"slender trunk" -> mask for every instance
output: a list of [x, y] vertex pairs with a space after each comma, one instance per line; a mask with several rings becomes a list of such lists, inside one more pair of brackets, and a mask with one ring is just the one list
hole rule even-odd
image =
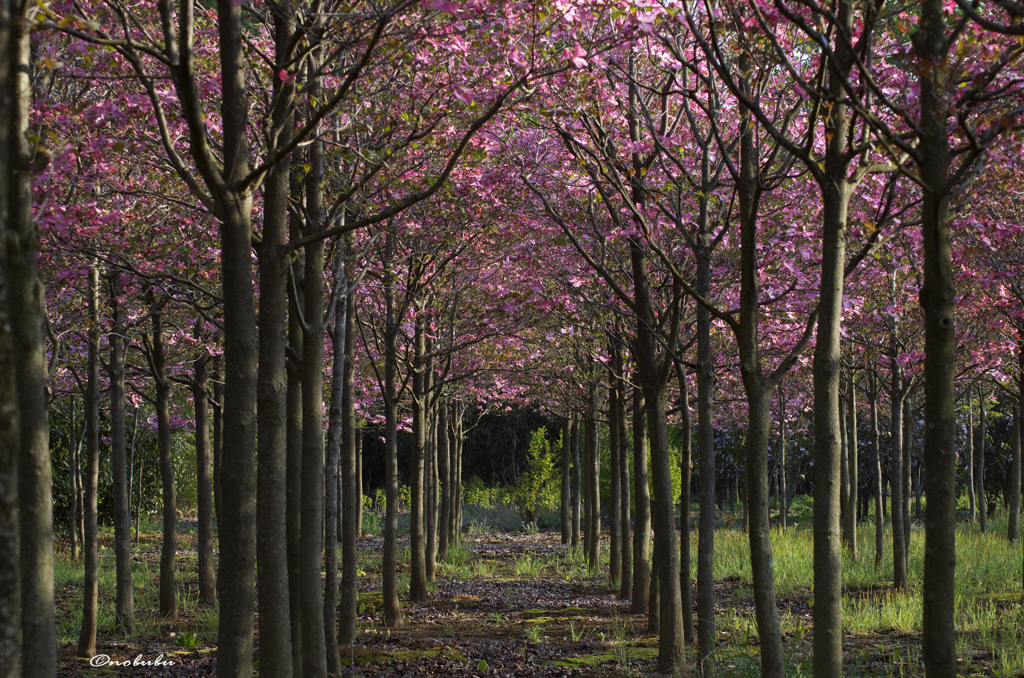
[[638, 385], [632, 388], [633, 416], [634, 492], [636, 512], [635, 527], [633, 535], [633, 597], [631, 602], [630, 613], [643, 614], [647, 612], [651, 573], [650, 559], [651, 538], [650, 490], [648, 468], [647, 430], [643, 391]]
[[848, 463], [850, 479], [850, 509], [845, 518], [843, 529], [843, 542], [850, 551], [852, 560], [856, 562], [858, 558], [857, 529], [857, 521], [859, 509], [859, 470], [858, 447], [856, 384], [852, 374], [848, 380], [847, 425], [848, 442], [847, 447], [849, 458]]
[[[437, 550], [438, 489], [437, 434], [437, 412], [436, 403], [427, 407], [427, 437], [425, 475], [426, 509], [426, 551], [425, 556], [426, 574], [428, 582], [434, 582], [436, 578]], [[433, 388], [432, 384], [433, 380], [432, 358], [427, 360], [431, 366], [428, 370], [428, 394]], [[428, 338], [428, 352], [432, 351]], [[427, 398], [429, 404], [430, 399], [429, 394]]]
[[679, 383], [680, 429], [684, 435], [681, 441], [680, 468], [681, 487], [679, 500], [680, 508], [680, 583], [684, 638], [686, 644], [692, 644], [695, 636], [693, 614], [690, 532], [691, 477], [692, 459], [692, 428], [688, 386], [684, 365], [675, 363]]
[[1021, 410], [1019, 404], [1013, 411], [1013, 423], [1011, 431], [1011, 459], [1008, 500], [1009, 506], [1008, 529], [1008, 540], [1015, 543], [1019, 538], [1020, 534], [1021, 473], [1021, 442], [1020, 437], [1021, 433], [1020, 420]]
[[22, 656], [27, 660], [22, 668], [25, 678], [54, 676], [57, 669], [53, 566], [52, 470], [50, 457], [45, 333], [44, 287], [38, 272], [39, 250], [39, 230], [32, 217], [33, 196], [31, 167], [36, 145], [29, 140], [30, 108], [32, 101], [31, 34], [34, 28], [24, 15], [32, 5], [21, 2], [3, 5], [10, 8], [11, 20], [6, 27], [10, 40], [2, 60], [9, 69], [2, 87], [9, 108], [4, 111], [7, 138], [3, 139], [8, 172], [2, 179], [6, 201], [5, 229], [6, 245], [5, 269], [19, 412], [20, 452], [16, 463], [17, 471], [19, 580], [21, 609]]
[[[323, 591], [321, 581], [321, 568], [323, 555], [324, 487], [323, 390], [323, 361], [324, 341], [322, 281], [324, 277], [324, 242], [319, 240], [305, 246], [304, 276], [306, 283], [303, 304], [304, 335], [302, 361], [302, 457], [300, 505], [299, 584], [303, 678], [321, 678], [327, 674], [327, 665], [323, 618]], [[310, 145], [308, 152], [309, 171], [305, 179], [306, 235], [318, 232], [323, 228], [323, 182], [324, 178], [323, 141], [317, 140]], [[316, 65], [309, 63], [308, 68], [315, 72]], [[310, 96], [317, 96], [316, 91], [311, 91]]]
[[[652, 559], [655, 564], [651, 571], [650, 584], [648, 592], [648, 598], [646, 606], [648, 619], [647, 630], [648, 632], [656, 635], [660, 633], [660, 616], [661, 612], [660, 597], [660, 576], [661, 568], [657, 565], [659, 563], [657, 539], [652, 546]], [[653, 499], [651, 503], [653, 509], [655, 505]]]
[[97, 506], [99, 451], [99, 361], [100, 321], [98, 301], [99, 290], [98, 271], [95, 263], [89, 268], [88, 287], [89, 328], [87, 335], [88, 354], [87, 363], [87, 388], [85, 396], [86, 444], [85, 475], [83, 485], [85, 500], [85, 527], [83, 538], [85, 565], [83, 595], [83, 616], [76, 656], [91, 658], [96, 654], [97, 613], [98, 603], [98, 573]]
[[[784, 676], [784, 662], [780, 624], [776, 607], [768, 500], [768, 453], [771, 383], [765, 379], [759, 349], [759, 301], [757, 239], [759, 190], [758, 168], [759, 160], [753, 134], [754, 124], [747, 110], [741, 108], [740, 169], [737, 181], [741, 236], [741, 266], [740, 316], [737, 337], [741, 373], [748, 406], [748, 425], [746, 439], [744, 503], [749, 520], [749, 537], [755, 612], [759, 638], [761, 675], [774, 678]], [[815, 514], [815, 653], [819, 643], [818, 608], [828, 594], [827, 582], [819, 594], [818, 559], [822, 556], [819, 549], [818, 510]], [[819, 374], [821, 361], [831, 359], [828, 352], [824, 358], [815, 353], [815, 399], [820, 399]], [[818, 350], [831, 344], [829, 327], [818, 325]], [[829, 240], [826, 234], [823, 268], [822, 299], [826, 298], [825, 285], [830, 280], [827, 270]], [[836, 523], [838, 523], [838, 464], [834, 479], [828, 476], [835, 492]], [[817, 481], [815, 506], [826, 506], [817, 497]], [[836, 551], [838, 551], [838, 530], [836, 530]], [[817, 471], [822, 458], [818, 453]], [[818, 434], [815, 445], [821, 442]], [[822, 640], [829, 643], [827, 634]], [[834, 342], [838, 345], [838, 331]]]
[[216, 579], [214, 569], [214, 554], [211, 459], [207, 400], [208, 396], [208, 379], [209, 353], [195, 362], [192, 387], [195, 421], [195, 444], [197, 469], [198, 567], [199, 599], [203, 604], [212, 605], [216, 603]]
[[398, 509], [397, 427], [398, 407], [397, 376], [397, 338], [400, 320], [395, 304], [394, 276], [391, 271], [394, 261], [394, 234], [388, 233], [385, 240], [384, 269], [384, 301], [386, 314], [384, 332], [384, 377], [385, 453], [385, 478], [386, 498], [382, 576], [383, 582], [382, 603], [386, 626], [399, 627], [402, 623], [397, 586], [397, 543]]
[[127, 464], [126, 441], [124, 339], [126, 331], [123, 312], [118, 302], [121, 294], [119, 273], [113, 272], [109, 281], [109, 298], [112, 315], [112, 331], [108, 338], [110, 356], [108, 366], [110, 390], [111, 450], [113, 496], [116, 595], [115, 612], [116, 622], [120, 630], [127, 635], [132, 635], [134, 628], [134, 601], [133, 592], [130, 493]]
[[80, 539], [78, 499], [80, 493], [79, 480], [79, 456], [77, 448], [76, 416], [76, 404], [74, 394], [70, 397], [69, 430], [69, 478], [70, 482], [69, 497], [69, 509], [68, 524], [71, 541], [72, 561], [78, 562], [80, 555]]
[[[851, 508], [851, 496], [849, 460], [847, 418], [843, 409], [846, 398], [843, 389], [844, 381], [841, 374], [840, 381], [839, 407], [840, 439], [841, 455], [840, 464], [841, 468], [840, 493], [840, 519], [843, 532], [841, 536], [842, 544], [846, 544], [846, 537], [845, 533], [847, 516]], [[780, 406], [780, 416], [782, 411]]]
[[[714, 574], [713, 568], [715, 533], [716, 465], [714, 442], [714, 393], [715, 389], [714, 352], [711, 339], [711, 319], [709, 311], [701, 305], [696, 307], [697, 363], [697, 413], [699, 472], [698, 491], [699, 497], [697, 575], [697, 653], [699, 670], [704, 678], [713, 678], [716, 669], [715, 652], [716, 644]], [[699, 234], [695, 256], [697, 268], [697, 291], [705, 298], [709, 298], [711, 285], [711, 234], [705, 230]]]
[[417, 308], [415, 317], [414, 350], [412, 367], [413, 431], [413, 444], [409, 470], [409, 481], [411, 497], [410, 524], [410, 558], [409, 599], [414, 602], [425, 602], [428, 598], [426, 568], [426, 552], [424, 516], [425, 511], [424, 464], [426, 441], [426, 339], [425, 314], [423, 309]]
[[[223, 449], [221, 469], [220, 566], [227, 576], [218, 577], [220, 604], [218, 632], [218, 677], [242, 678], [252, 671], [256, 545], [256, 405], [258, 349], [252, 267], [252, 192], [234, 189], [248, 173], [248, 141], [249, 107], [240, 5], [223, 0], [217, 3], [221, 74], [221, 109], [224, 167], [216, 193], [221, 240], [222, 291], [224, 299], [224, 372]], [[203, 129], [190, 129], [193, 140], [207, 133]]]
[[874, 498], [875, 548], [875, 556], [874, 561], [876, 568], [881, 565], [884, 557], [884, 519], [883, 508], [884, 500], [878, 417], [878, 391], [877, 378], [874, 373], [869, 373], [870, 440], [872, 455], [872, 494]]
[[589, 389], [587, 414], [584, 426], [584, 449], [586, 478], [585, 533], [585, 547], [588, 563], [591, 568], [598, 568], [600, 563], [601, 514], [600, 509], [600, 452], [599, 387], [593, 380]]
[[[288, 212], [291, 184], [291, 157], [271, 168], [263, 187], [263, 226], [262, 241], [258, 251], [259, 294], [259, 359], [257, 379], [258, 446], [257, 451], [257, 549], [260, 656], [260, 672], [272, 678], [289, 678], [293, 675], [291, 585], [288, 574], [287, 475], [287, 411], [288, 383], [286, 346], [287, 306], [287, 282], [290, 252], [287, 244]], [[286, 145], [293, 136], [295, 86], [279, 78], [274, 78], [274, 104], [271, 114], [273, 129], [279, 130], [274, 146]], [[271, 3], [276, 61], [274, 72], [286, 68], [291, 58], [290, 45], [295, 28], [295, 18], [287, 3]]]
[[969, 501], [970, 522], [977, 522], [977, 508], [975, 490], [975, 479], [974, 468], [975, 464], [974, 451], [974, 440], [975, 432], [973, 416], [973, 407], [972, 388], [968, 387], [966, 391], [967, 399], [967, 423], [966, 455], [967, 489]]
[[[304, 349], [304, 341], [301, 323], [304, 292], [304, 257], [301, 251], [291, 266], [292, 281], [289, 287], [288, 352], [292, 357], [287, 362], [286, 407], [286, 527], [289, 606], [292, 664], [293, 677], [298, 678], [302, 677], [302, 623], [299, 586], [300, 576], [300, 552], [302, 473], [302, 446], [303, 420], [301, 359]], [[301, 226], [297, 214], [292, 225], [293, 237], [301, 237]], [[293, 193], [298, 194], [300, 188], [296, 179]]]
[[438, 558], [442, 561], [447, 561], [448, 551], [451, 544], [452, 488], [448, 426], [448, 403], [442, 399], [438, 406], [437, 443], [438, 469], [441, 485], [441, 491], [438, 546], [439, 550]]
[[[9, 301], [7, 249], [9, 204], [7, 192], [14, 183], [11, 173], [10, 153], [5, 153], [0, 159], [0, 678], [21, 678], [21, 669], [18, 564], [18, 475], [19, 425], [16, 370]], [[9, 51], [14, 23], [11, 10], [14, 2], [0, 2], [0, 122], [0, 146], [7, 149], [12, 147], [9, 139], [13, 92]], [[77, 519], [74, 468], [74, 418], [75, 400], [71, 397], [71, 432], [69, 446], [69, 468], [72, 482], [70, 495], [69, 528], [72, 538], [74, 561], [78, 560]]]
[[[923, 588], [922, 654], [928, 678], [953, 678], [957, 673], [957, 645], [954, 619], [956, 552], [955, 548], [956, 456], [954, 379], [957, 365], [954, 308], [955, 296], [951, 258], [948, 182], [950, 161], [947, 116], [949, 112], [947, 68], [922, 69], [920, 76], [920, 132], [917, 163], [922, 186], [923, 282], [919, 296], [924, 316], [925, 351], [924, 372], [925, 395], [924, 418], [925, 482], [928, 496]], [[922, 0], [917, 31], [914, 35], [914, 49], [921, 64], [945, 64], [947, 53], [946, 22], [943, 0]]]
[[332, 297], [334, 315], [329, 327], [329, 334], [332, 345], [332, 370], [326, 454], [324, 494], [325, 518], [324, 568], [325, 578], [323, 609], [323, 624], [327, 657], [327, 670], [330, 675], [337, 675], [341, 668], [338, 647], [337, 621], [338, 617], [339, 573], [338, 553], [339, 541], [339, 485], [341, 457], [344, 386], [347, 364], [345, 349], [347, 337], [348, 296], [345, 289], [347, 282], [342, 248], [337, 246], [333, 268], [334, 282]]
[[903, 551], [905, 566], [909, 578], [909, 557], [912, 526], [910, 512], [911, 484], [912, 428], [912, 417], [910, 391], [910, 384], [904, 381], [905, 394], [902, 406], [903, 438], [902, 436], [902, 458], [903, 498], [902, 509], [904, 533], [904, 547]]
[[570, 544], [572, 525], [571, 488], [571, 476], [572, 462], [570, 449], [571, 419], [567, 416], [562, 420], [561, 446], [560, 509], [561, 544]]
[[[357, 536], [362, 536], [365, 532], [363, 525], [363, 516], [364, 504], [362, 452], [362, 431], [356, 427], [355, 432], [355, 438], [356, 484], [355, 488], [356, 500], [356, 516]], [[350, 303], [354, 306], [355, 303], [354, 298]], [[354, 361], [354, 353], [352, 357]]]
[[[223, 419], [224, 385], [221, 357], [216, 355], [213, 359], [212, 390], [212, 427], [213, 431], [212, 454], [213, 464], [212, 468], [214, 512], [218, 527], [222, 516], [221, 507], [222, 494], [220, 482], [221, 476], [221, 465], [223, 445]], [[135, 428], [137, 432], [138, 418], [138, 408], [136, 408], [135, 417]], [[133, 456], [135, 447], [135, 436], [133, 432]], [[142, 459], [140, 454], [140, 473]], [[140, 492], [141, 490], [141, 474], [140, 476]], [[138, 514], [138, 505], [135, 512]]]
[[357, 544], [361, 526], [361, 494], [358, 478], [358, 453], [354, 387], [355, 363], [355, 313], [356, 295], [354, 290], [349, 293], [346, 305], [344, 355], [345, 370], [342, 397], [342, 443], [341, 447], [342, 513], [342, 572], [338, 642], [342, 644], [350, 644], [354, 642], [357, 632], [356, 622], [358, 573]]
[[896, 364], [897, 350], [894, 334], [891, 338], [890, 363], [891, 374], [890, 395], [891, 412], [890, 427], [891, 454], [890, 465], [890, 481], [891, 493], [890, 508], [893, 542], [894, 588], [905, 590], [908, 586], [906, 543], [904, 536], [903, 467], [903, 379], [902, 369]]
[[570, 443], [570, 454], [572, 461], [571, 496], [572, 513], [571, 534], [571, 548], [576, 549], [580, 544], [580, 529], [582, 508], [581, 503], [581, 466], [579, 436], [579, 417], [575, 413], [572, 417]]
[[984, 534], [987, 530], [987, 523], [988, 505], [985, 484], [985, 456], [987, 444], [987, 398], [984, 387], [979, 387], [979, 413], [978, 442], [975, 448], [975, 461], [976, 465], [975, 476], [976, 487], [975, 491], [980, 531]]
[[619, 407], [619, 392], [616, 373], [616, 348], [610, 343], [610, 361], [608, 373], [608, 407], [609, 451], [609, 547], [609, 580], [613, 585], [621, 583], [622, 570], [621, 549], [622, 536], [621, 527], [621, 488], [619, 436], [619, 421], [617, 415]]
[[162, 618], [170, 620], [177, 618], [177, 607], [175, 584], [177, 531], [176, 491], [174, 473], [174, 464], [170, 432], [170, 383], [167, 378], [163, 331], [163, 311], [152, 293], [149, 301], [154, 309], [152, 315], [152, 343], [151, 358], [156, 394], [157, 433], [162, 493], [162, 539], [160, 565], [159, 611]]
[[[633, 571], [631, 528], [631, 491], [629, 461], [629, 443], [626, 394], [626, 379], [620, 376], [618, 383], [619, 399], [616, 416], [618, 420], [619, 478], [620, 503], [621, 555], [621, 576], [620, 599], [632, 599]], [[624, 366], [621, 349], [620, 351], [620, 369]]]
[[463, 501], [462, 474], [462, 459], [464, 440], [464, 424], [465, 402], [457, 401], [452, 449], [454, 453], [451, 470], [453, 475], [453, 519], [452, 534], [453, 544], [460, 543], [463, 525], [463, 515], [462, 511]]
[[779, 492], [781, 505], [780, 514], [783, 531], [788, 527], [788, 510], [789, 502], [787, 482], [786, 453], [785, 403], [782, 390], [780, 385], [779, 390], [779, 457]]

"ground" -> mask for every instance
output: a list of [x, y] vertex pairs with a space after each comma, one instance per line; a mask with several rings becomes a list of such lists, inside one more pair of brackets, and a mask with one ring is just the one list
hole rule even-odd
[[[558, 534], [494, 532], [477, 523], [446, 563], [439, 564], [429, 603], [403, 603], [403, 626], [393, 630], [382, 625], [380, 582], [381, 538], [368, 536], [360, 540], [359, 640], [341, 649], [344, 677], [427, 676], [526, 678], [565, 676], [637, 676], [653, 673], [658, 639], [647, 631], [647, 616], [629, 614], [629, 601], [620, 599], [604, 573], [589, 570], [578, 552], [561, 545]], [[131, 639], [114, 633], [111, 539], [103, 538], [99, 652], [116, 661], [151, 663], [95, 668], [74, 656], [80, 614], [81, 568], [58, 558], [58, 606], [60, 646], [60, 675], [195, 676], [215, 675], [217, 609], [196, 602], [194, 533], [184, 532], [179, 562], [179, 619], [170, 622], [157, 619], [155, 585], [159, 554], [159, 531], [154, 529], [137, 548], [135, 576], [139, 630]], [[923, 675], [920, 653], [919, 593], [899, 594], [884, 582], [846, 586], [844, 620], [847, 629], [844, 651], [848, 675]], [[1024, 677], [1024, 660], [1024, 619], [1017, 593], [976, 595], [961, 636], [962, 675]], [[716, 586], [719, 647], [716, 660], [720, 676], [757, 676], [757, 640], [749, 578], [742, 574], [743, 552], [730, 553], [745, 542], [743, 534], [722, 530], [716, 543], [716, 577], [720, 559], [727, 564]], [[777, 601], [789, 663], [788, 675], [810, 675], [812, 604], [809, 586], [782, 583]], [[777, 548], [777, 580], [787, 578], [787, 562], [805, 557], [808, 535], [790, 529]], [[399, 590], [408, 590], [408, 549], [400, 539]], [[738, 563], [739, 574], [727, 574], [730, 557]], [[688, 648], [690, 667], [695, 667], [693, 648]]]

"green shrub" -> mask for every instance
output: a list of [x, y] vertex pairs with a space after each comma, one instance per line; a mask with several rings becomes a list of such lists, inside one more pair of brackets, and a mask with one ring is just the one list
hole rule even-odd
[[512, 492], [511, 498], [519, 513], [525, 523], [535, 525], [540, 512], [551, 509], [558, 503], [559, 473], [544, 429], [539, 429], [532, 434], [528, 455], [529, 468], [526, 473], [522, 474]]

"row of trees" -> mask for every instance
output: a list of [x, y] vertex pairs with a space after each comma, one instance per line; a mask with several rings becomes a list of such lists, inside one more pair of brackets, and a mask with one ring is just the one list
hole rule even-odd
[[[1019, 401], [1021, 315], [1017, 117], [1021, 110], [1017, 15], [1000, 5], [776, 2], [595, 4], [250, 2], [32, 3], [4, 0], [5, 149], [1, 307], [0, 372], [11, 380], [0, 443], [3, 496], [3, 563], [21, 565], [0, 582], [0, 667], [16, 673], [20, 627], [26, 676], [55, 672], [51, 477], [47, 414], [51, 393], [81, 390], [87, 403], [84, 475], [86, 612], [79, 652], [95, 652], [96, 522], [100, 392], [109, 393], [119, 623], [132, 626], [125, 403], [128, 390], [151, 395], [157, 415], [164, 513], [160, 611], [174, 615], [175, 491], [170, 436], [174, 384], [190, 389], [194, 418], [207, 598], [213, 598], [211, 502], [216, 499], [222, 568], [239, 575], [220, 579], [219, 675], [236, 676], [251, 670], [254, 594], [260, 599], [260, 670], [272, 676], [325, 675], [338, 667], [337, 647], [354, 637], [359, 491], [356, 416], [383, 426], [386, 494], [383, 609], [388, 626], [401, 625], [397, 586], [398, 430], [411, 429], [411, 599], [424, 600], [435, 563], [458, 535], [464, 409], [535, 401], [563, 419], [563, 538], [598, 561], [600, 425], [608, 422], [612, 575], [660, 635], [658, 670], [683, 672], [685, 641], [695, 640], [703, 676], [714, 674], [715, 431], [743, 426], [745, 490], [762, 673], [783, 675], [783, 649], [775, 600], [768, 506], [771, 492], [786, 498], [785, 445], [799, 412], [812, 411], [815, 554], [815, 675], [842, 675], [840, 548], [856, 543], [858, 400], [870, 402], [871, 473], [879, 521], [886, 475], [892, 498], [894, 582], [905, 587], [910, 495], [923, 487], [927, 498], [923, 654], [928, 675], [955, 675], [953, 567], [958, 445], [957, 381], [996, 384]], [[689, 540], [677, 534], [677, 505], [689, 525], [691, 467], [698, 471], [697, 622], [691, 621]], [[682, 441], [682, 498], [673, 493], [669, 422], [696, 433]], [[335, 572], [341, 544], [341, 580], [321, 589], [320, 564]], [[888, 421], [889, 459], [883, 474], [879, 422]], [[1019, 443], [1008, 499], [1019, 507]], [[922, 432], [922, 463], [910, 464], [916, 430]]]

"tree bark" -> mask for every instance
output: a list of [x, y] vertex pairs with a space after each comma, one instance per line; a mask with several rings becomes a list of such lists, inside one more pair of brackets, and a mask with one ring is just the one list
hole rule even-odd
[[[286, 363], [286, 533], [292, 667], [292, 675], [297, 678], [302, 677], [302, 622], [299, 587], [300, 575], [300, 545], [301, 523], [303, 412], [302, 395], [302, 356], [304, 349], [304, 340], [301, 320], [304, 295], [304, 256], [301, 249], [291, 267], [292, 282], [289, 288], [288, 352], [291, 357]], [[301, 219], [297, 214], [292, 217], [292, 236], [296, 239], [301, 236]], [[293, 179], [293, 193], [297, 195], [300, 190], [297, 179]]]
[[[18, 485], [19, 425], [16, 366], [9, 291], [9, 267], [6, 242], [12, 225], [9, 221], [12, 197], [7, 194], [14, 185], [12, 153], [6, 152], [0, 158], [0, 678], [20, 678], [21, 670], [18, 563]], [[11, 150], [17, 142], [9, 137], [19, 131], [10, 124], [18, 119], [12, 114], [15, 106], [11, 44], [15, 41], [14, 29], [15, 2], [4, 0], [0, 2], [0, 122], [0, 147]], [[78, 552], [74, 465], [74, 416], [75, 400], [71, 397], [71, 434], [69, 448], [69, 468], [73, 482], [70, 500], [69, 527], [73, 541], [74, 560], [77, 561]]]
[[32, 175], [30, 170], [36, 147], [29, 141], [30, 109], [32, 103], [31, 64], [31, 22], [24, 17], [31, 3], [18, 2], [4, 5], [10, 9], [9, 46], [2, 59], [8, 70], [2, 89], [9, 105], [4, 121], [7, 134], [4, 147], [9, 173], [3, 177], [7, 211], [5, 217], [7, 296], [16, 380], [20, 430], [20, 450], [17, 460], [18, 534], [19, 579], [21, 610], [22, 657], [31, 658], [22, 668], [25, 678], [52, 677], [57, 671], [53, 567], [52, 473], [50, 457], [45, 333], [44, 287], [38, 271], [39, 251], [39, 230], [32, 217]]
[[1018, 404], [1013, 413], [1013, 423], [1011, 431], [1011, 459], [1008, 500], [1009, 505], [1008, 528], [1008, 540], [1015, 543], [1019, 538], [1020, 534], [1021, 473], [1021, 445], [1020, 408]]
[[978, 391], [979, 399], [979, 413], [978, 442], [975, 448], [975, 459], [976, 467], [974, 476], [976, 485], [975, 493], [978, 512], [978, 520], [981, 533], [987, 532], [987, 523], [988, 505], [985, 484], [985, 456], [987, 444], [987, 396], [982, 385]]
[[570, 443], [571, 429], [571, 421], [567, 415], [562, 421], [561, 447], [560, 452], [561, 456], [560, 497], [560, 514], [561, 542], [564, 546], [571, 542], [572, 522], [571, 491], [571, 474], [572, 464]]
[[208, 371], [210, 356], [204, 351], [204, 355], [195, 362], [192, 389], [195, 419], [195, 446], [197, 462], [198, 568], [199, 598], [202, 603], [212, 605], [216, 603], [216, 578], [214, 570], [214, 554], [211, 457], [210, 446], [208, 412]]
[[975, 490], [975, 479], [974, 468], [975, 464], [974, 449], [974, 440], [975, 432], [973, 416], [973, 402], [972, 393], [973, 389], [969, 386], [966, 390], [967, 402], [967, 425], [966, 455], [967, 489], [969, 501], [970, 522], [977, 522], [977, 508]]
[[450, 459], [450, 451], [448, 427], [448, 403], [442, 399], [438, 408], [437, 439], [437, 450], [439, 474], [441, 483], [441, 497], [439, 523], [439, 553], [438, 558], [442, 561], [446, 561], [448, 557], [448, 551], [452, 542], [452, 479]]
[[[714, 353], [711, 338], [711, 316], [707, 308], [698, 304], [696, 310], [697, 362], [697, 414], [699, 471], [698, 492], [699, 496], [697, 576], [697, 663], [703, 678], [714, 678], [716, 668], [715, 653], [716, 644], [714, 574], [713, 568], [715, 533], [716, 465], [714, 442], [714, 392], [715, 388]], [[698, 246], [695, 252], [697, 271], [696, 290], [704, 299], [709, 298], [711, 289], [711, 270], [712, 234], [705, 227], [698, 235]]]
[[571, 536], [571, 548], [576, 549], [580, 544], [580, 529], [582, 508], [581, 501], [581, 470], [579, 418], [575, 413], [572, 417], [570, 443], [570, 455], [572, 459], [571, 495], [572, 513]]
[[389, 232], [385, 237], [384, 270], [384, 301], [385, 305], [384, 360], [385, 468], [385, 479], [386, 497], [382, 575], [383, 583], [382, 602], [386, 626], [398, 628], [402, 623], [397, 587], [397, 547], [398, 507], [397, 428], [398, 406], [397, 379], [397, 338], [400, 320], [395, 304], [394, 278], [392, 271], [395, 249], [394, 234]]
[[[920, 132], [917, 164], [922, 185], [923, 281], [920, 297], [924, 318], [925, 348], [924, 374], [925, 390], [924, 424], [925, 480], [928, 496], [923, 588], [922, 654], [928, 678], [953, 678], [957, 672], [957, 647], [954, 621], [956, 498], [955, 390], [956, 349], [953, 272], [951, 261], [949, 200], [948, 189], [950, 158], [947, 127], [948, 101], [947, 68], [923, 68], [920, 75]], [[921, 64], [946, 64], [947, 48], [943, 0], [921, 0], [918, 29], [913, 38], [915, 51]]]
[[422, 308], [416, 308], [412, 369], [413, 431], [413, 446], [410, 458], [409, 479], [411, 498], [410, 523], [410, 558], [409, 599], [414, 602], [425, 602], [428, 598], [426, 568], [425, 509], [424, 466], [427, 418], [425, 316]]
[[680, 493], [680, 584], [684, 639], [687, 644], [693, 644], [694, 635], [691, 564], [690, 533], [690, 496], [692, 456], [692, 429], [688, 385], [685, 372], [685, 366], [675, 363], [679, 385], [680, 429], [683, 434], [681, 442], [680, 467], [681, 486]]
[[872, 493], [874, 497], [875, 553], [874, 561], [876, 568], [881, 566], [884, 556], [884, 500], [882, 470], [879, 435], [878, 412], [878, 391], [877, 378], [874, 373], [869, 373], [869, 400], [871, 428], [870, 433], [870, 441], [872, 452]]
[[[303, 311], [304, 329], [302, 363], [302, 458], [300, 507], [299, 584], [303, 678], [323, 678], [327, 673], [327, 665], [323, 618], [323, 592], [320, 573], [323, 560], [324, 482], [323, 395], [324, 310], [322, 283], [324, 276], [324, 241], [318, 240], [305, 246], [304, 276], [305, 280]], [[318, 233], [323, 227], [323, 183], [324, 179], [323, 140], [316, 140], [309, 146], [308, 161], [311, 168], [305, 178], [306, 236]], [[308, 68], [315, 72], [316, 65], [310, 64]], [[314, 87], [311, 96], [317, 96]]]
[[[257, 381], [258, 446], [257, 491], [257, 551], [260, 652], [260, 672], [272, 678], [289, 678], [293, 675], [291, 585], [288, 574], [287, 489], [287, 411], [288, 383], [286, 346], [287, 336], [287, 281], [290, 253], [287, 242], [289, 201], [291, 189], [291, 156], [269, 170], [263, 189], [263, 234], [258, 252], [259, 296], [259, 359]], [[277, 135], [267, 143], [273, 148], [289, 143], [293, 135], [295, 86], [280, 78], [273, 78], [274, 92], [270, 134]], [[291, 59], [291, 43], [295, 28], [295, 16], [286, 3], [267, 3], [273, 18], [276, 72], [287, 67]]]
[[849, 457], [848, 464], [850, 479], [850, 506], [843, 525], [843, 542], [850, 551], [852, 560], [856, 562], [858, 558], [857, 522], [859, 507], [859, 470], [858, 447], [856, 383], [852, 373], [848, 380], [847, 425], [848, 442], [847, 447]]
[[97, 615], [98, 603], [98, 573], [97, 506], [99, 451], [99, 343], [100, 339], [99, 292], [99, 282], [97, 266], [94, 262], [89, 269], [87, 294], [89, 313], [89, 327], [87, 333], [87, 384], [85, 397], [86, 443], [85, 475], [83, 479], [85, 503], [85, 525], [83, 540], [85, 565], [83, 595], [83, 615], [76, 656], [91, 658], [96, 654]]
[[890, 466], [890, 480], [891, 494], [890, 507], [893, 543], [894, 587], [901, 590], [906, 590], [908, 586], [908, 579], [906, 551], [906, 542], [904, 537], [903, 464], [903, 398], [905, 397], [902, 368], [897, 365], [898, 349], [894, 333], [890, 338], [890, 403], [891, 407], [890, 428], [891, 453]]
[[161, 547], [159, 609], [162, 618], [172, 620], [177, 618], [177, 604], [175, 590], [177, 527], [176, 494], [173, 457], [170, 432], [170, 384], [166, 375], [166, 362], [163, 333], [163, 320], [162, 301], [158, 301], [151, 290], [149, 297], [152, 310], [152, 335], [151, 358], [156, 394], [157, 433], [162, 492], [162, 543]]
[[619, 447], [619, 420], [617, 415], [619, 408], [619, 392], [616, 373], [616, 347], [609, 336], [608, 401], [609, 459], [609, 537], [609, 581], [613, 584], [621, 584], [622, 571], [621, 490], [621, 477], [620, 473], [621, 453]]
[[334, 285], [332, 292], [333, 316], [328, 331], [332, 344], [332, 369], [325, 469], [324, 500], [325, 511], [324, 558], [325, 581], [323, 607], [323, 623], [328, 674], [336, 676], [341, 669], [337, 624], [338, 614], [339, 578], [338, 550], [339, 544], [339, 485], [341, 458], [344, 387], [347, 364], [346, 348], [347, 336], [348, 296], [345, 289], [348, 283], [345, 269], [343, 248], [336, 247], [333, 269]]
[[125, 382], [124, 346], [126, 330], [124, 316], [119, 301], [121, 290], [119, 273], [114, 271], [109, 278], [109, 297], [112, 316], [112, 332], [107, 336], [110, 354], [108, 366], [110, 397], [112, 482], [113, 488], [115, 569], [116, 588], [115, 609], [116, 623], [124, 634], [131, 635], [134, 629], [134, 605], [132, 567], [131, 520], [126, 445]]
[[80, 555], [80, 541], [81, 535], [80, 524], [79, 499], [81, 492], [79, 475], [80, 471], [79, 451], [77, 447], [76, 414], [76, 403], [73, 393], [70, 398], [69, 427], [69, 481], [70, 479], [68, 524], [71, 541], [72, 561], [78, 562]]
[[[600, 423], [599, 386], [593, 380], [589, 388], [587, 415], [584, 426], [585, 445], [586, 495], [585, 518], [585, 547], [588, 563], [591, 568], [598, 568], [600, 563], [601, 516], [600, 501]], [[591, 377], [597, 376], [592, 373]]]
[[344, 352], [345, 356], [345, 368], [342, 398], [342, 436], [341, 459], [342, 497], [342, 572], [338, 642], [342, 644], [352, 644], [357, 634], [356, 618], [357, 608], [358, 563], [356, 545], [361, 529], [361, 506], [362, 500], [358, 476], [358, 453], [354, 386], [355, 364], [355, 315], [356, 294], [351, 290], [346, 303]]
[[650, 490], [648, 468], [647, 430], [643, 392], [640, 386], [632, 386], [633, 416], [634, 498], [636, 509], [635, 529], [633, 535], [633, 597], [631, 603], [630, 612], [634, 614], [647, 614], [651, 572], [650, 557], [651, 538]]
[[621, 551], [621, 572], [620, 599], [628, 599], [632, 598], [633, 568], [631, 531], [631, 492], [629, 462], [629, 443], [626, 395], [627, 391], [622, 350], [620, 349], [619, 355], [618, 406], [616, 413], [618, 424], [619, 474], [620, 507]]

